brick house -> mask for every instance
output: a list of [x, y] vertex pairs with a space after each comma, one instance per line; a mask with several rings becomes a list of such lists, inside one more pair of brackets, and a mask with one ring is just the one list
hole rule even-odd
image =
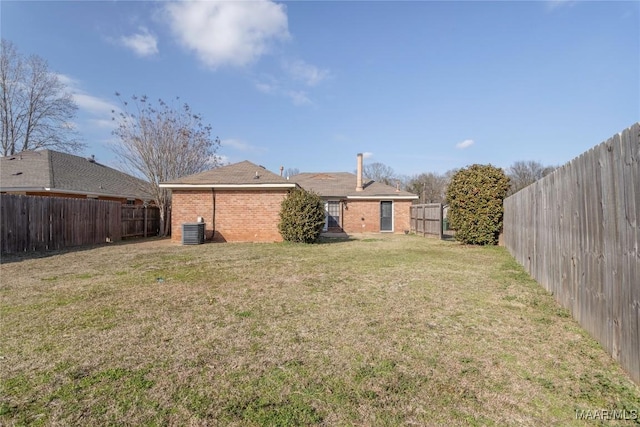
[[87, 158], [52, 150], [23, 151], [10, 156], [0, 157], [0, 193], [55, 197], [82, 198], [117, 201], [123, 204], [141, 204], [151, 200], [151, 194], [145, 181], [98, 163], [93, 157]]
[[172, 193], [172, 205], [171, 218], [172, 240], [179, 242], [182, 238], [182, 224], [197, 221], [200, 217], [205, 223], [205, 239], [221, 242], [274, 242], [283, 240], [278, 230], [279, 214], [282, 201], [296, 184], [248, 161], [238, 163], [221, 167], [161, 184], [161, 188], [170, 188]]
[[311, 190], [319, 194], [325, 202], [325, 209], [327, 213], [325, 231], [351, 233], [374, 233], [381, 232], [402, 233], [410, 229], [410, 207], [413, 201], [419, 199], [416, 195], [382, 183], [364, 179], [362, 175], [363, 165], [363, 155], [358, 153], [356, 174], [342, 172], [332, 173], [302, 173], [289, 178], [306, 190]]
[[221, 242], [241, 241], [248, 242], [273, 242], [282, 241], [278, 226], [281, 203], [292, 188], [299, 187], [315, 191], [324, 199], [327, 215], [325, 231], [351, 233], [374, 232], [390, 232], [401, 233], [410, 228], [410, 205], [418, 196], [381, 183], [370, 181], [362, 182], [362, 155], [358, 155], [358, 173], [304, 173], [286, 179], [248, 161], [225, 166], [164, 183], [159, 186], [172, 190], [172, 209], [171, 216], [172, 240], [178, 242], [182, 241], [182, 224], [195, 222], [201, 219], [205, 224], [205, 239]]

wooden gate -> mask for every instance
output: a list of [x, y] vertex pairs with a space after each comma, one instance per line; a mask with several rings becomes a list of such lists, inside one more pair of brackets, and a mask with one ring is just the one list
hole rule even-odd
[[416, 204], [411, 206], [410, 223], [411, 221], [411, 232], [425, 236], [429, 235], [436, 236], [441, 239], [443, 238], [443, 205], [440, 203], [430, 203], [428, 204]]

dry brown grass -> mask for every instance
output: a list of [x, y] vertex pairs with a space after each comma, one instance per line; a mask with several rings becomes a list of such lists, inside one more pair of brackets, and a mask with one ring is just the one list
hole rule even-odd
[[[640, 391], [608, 356], [544, 290], [531, 280], [502, 248], [479, 248], [410, 236], [362, 236], [356, 239], [313, 245], [273, 244], [208, 244], [201, 246], [178, 246], [163, 240], [128, 243], [26, 259], [4, 258], [1, 267], [2, 346], [0, 351], [3, 389], [0, 410], [2, 424], [89, 425], [593, 425], [594, 421], [576, 420], [576, 410], [626, 410], [629, 418], [640, 409]], [[634, 420], [617, 420], [606, 425], [633, 424]]]

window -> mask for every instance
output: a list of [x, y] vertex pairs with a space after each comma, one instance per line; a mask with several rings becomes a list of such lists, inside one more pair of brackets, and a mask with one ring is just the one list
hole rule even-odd
[[326, 206], [327, 216], [327, 223], [329, 228], [333, 228], [340, 227], [340, 201], [328, 201]]

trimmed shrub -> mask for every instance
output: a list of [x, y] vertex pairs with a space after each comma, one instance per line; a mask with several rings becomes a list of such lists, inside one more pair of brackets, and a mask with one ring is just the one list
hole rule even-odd
[[464, 243], [480, 245], [497, 245], [499, 234], [502, 230], [503, 220], [503, 202], [511, 182], [502, 169], [489, 165], [481, 165], [475, 164], [457, 172], [452, 178], [447, 189], [447, 200], [449, 204], [449, 217], [450, 227], [456, 231], [456, 239]]
[[280, 221], [278, 225], [280, 233], [285, 241], [307, 243], [312, 243], [316, 241], [320, 235], [325, 223], [325, 213], [324, 204], [320, 196], [315, 193], [301, 189], [296, 188], [290, 192], [288, 196], [282, 202], [280, 213]]

